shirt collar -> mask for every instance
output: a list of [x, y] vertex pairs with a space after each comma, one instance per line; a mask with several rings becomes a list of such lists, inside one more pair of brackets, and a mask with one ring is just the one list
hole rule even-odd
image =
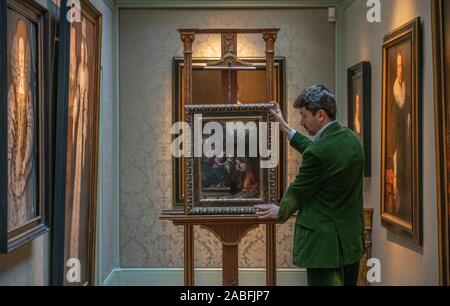
[[323, 132], [332, 124], [338, 121], [336, 120], [331, 122], [330, 122], [320, 129], [318, 133], [314, 136], [313, 141], [316, 142], [319, 140]]

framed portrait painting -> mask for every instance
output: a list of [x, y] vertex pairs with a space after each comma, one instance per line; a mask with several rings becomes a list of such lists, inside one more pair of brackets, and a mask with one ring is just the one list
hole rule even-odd
[[[263, 103], [266, 99], [266, 58], [243, 58], [246, 62], [251, 63], [255, 70], [241, 70], [225, 71], [217, 69], [203, 69], [207, 64], [219, 60], [215, 58], [193, 58], [192, 63], [193, 103], [198, 105], [213, 104], [219, 105], [226, 104], [242, 105]], [[185, 109], [184, 108], [183, 85], [184, 62], [183, 58], [174, 57], [173, 62], [173, 123], [184, 122]], [[183, 178], [184, 164], [184, 157], [173, 157], [173, 205], [175, 209], [184, 209], [184, 182]], [[279, 104], [284, 114], [286, 110], [285, 77], [285, 57], [275, 57], [274, 62], [274, 98]], [[287, 153], [285, 137], [280, 137], [279, 147], [280, 157], [280, 162], [277, 168], [277, 202], [281, 201], [286, 184], [287, 163], [286, 158]]]
[[[61, 66], [59, 72], [59, 79], [61, 83], [58, 88], [58, 140], [60, 149], [57, 153], [57, 181], [55, 198], [58, 202], [64, 204], [55, 208], [55, 221], [57, 225], [54, 234], [53, 284], [62, 285], [93, 285], [94, 274], [97, 196], [99, 112], [100, 98], [101, 15], [89, 1], [80, 1], [74, 9], [79, 9], [78, 18], [74, 17], [72, 21], [61, 20], [61, 45], [60, 50]], [[77, 266], [81, 268], [79, 277], [67, 275], [68, 270]], [[67, 9], [63, 0], [61, 7], [62, 11], [61, 16], [67, 16]]]
[[[275, 203], [276, 197], [276, 166], [278, 162], [276, 155], [265, 153], [277, 151], [278, 141], [275, 135], [276, 130], [271, 123], [273, 119], [270, 110], [274, 108], [273, 104], [264, 104], [230, 105], [186, 105], [186, 122], [191, 128], [191, 143], [186, 165], [187, 169], [186, 179], [187, 193], [188, 197], [186, 210], [187, 214], [214, 215], [225, 215], [229, 214], [242, 215], [255, 213], [254, 204]], [[269, 164], [268, 159], [275, 160], [272, 168]]]
[[421, 226], [421, 179], [420, 150], [421, 146], [420, 125], [420, 29], [420, 17], [385, 36], [383, 45], [382, 136], [381, 214], [382, 225], [389, 230], [419, 245], [422, 243]]
[[50, 198], [52, 175], [49, 170], [48, 151], [50, 147], [48, 128], [48, 89], [46, 77], [48, 73], [48, 11], [34, 1], [7, 0], [0, 2], [0, 104], [0, 215], [0, 253], [9, 252], [48, 231], [48, 210]]
[[362, 62], [348, 69], [348, 127], [356, 133], [364, 147], [365, 159], [365, 167], [364, 171], [365, 177], [371, 177], [371, 66], [369, 62]]
[[442, 0], [431, 0], [432, 15], [433, 35], [434, 73], [435, 115], [436, 120], [435, 129], [436, 138], [437, 182], [438, 216], [438, 232], [440, 284], [446, 286], [450, 285], [450, 207], [449, 203], [450, 187], [450, 103], [450, 64], [450, 2]]

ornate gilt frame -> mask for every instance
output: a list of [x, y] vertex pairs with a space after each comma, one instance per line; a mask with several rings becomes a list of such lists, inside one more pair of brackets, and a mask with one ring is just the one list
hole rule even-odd
[[[203, 207], [204, 200], [197, 201], [196, 193], [201, 191], [201, 186], [196, 182], [196, 178], [200, 171], [199, 162], [200, 158], [192, 156], [186, 158], [186, 174], [187, 198], [185, 212], [189, 214], [206, 214], [210, 215], [231, 214], [253, 214], [255, 210], [251, 204], [275, 203], [276, 199], [277, 183], [277, 173], [276, 168], [266, 169], [260, 169], [261, 172], [260, 181], [264, 184], [260, 185], [260, 199], [250, 199], [252, 200], [241, 199], [209, 201], [210, 204], [215, 202], [218, 206], [210, 207]], [[195, 129], [193, 122], [195, 114], [201, 114], [209, 119], [213, 118], [219, 120], [225, 118], [240, 121], [248, 118], [253, 119], [257, 116], [261, 118], [260, 122], [266, 122], [275, 121], [270, 112], [274, 108], [274, 104], [264, 103], [263, 104], [231, 105], [185, 105], [185, 116], [186, 124], [191, 125], [191, 132], [190, 139], [194, 139]], [[274, 139], [271, 136], [271, 128], [269, 123], [267, 134], [269, 147], [272, 147]], [[193, 147], [194, 144], [192, 140], [190, 152], [194, 152]], [[227, 117], [226, 114], [232, 114]], [[245, 114], [251, 113], [250, 116]]]
[[[420, 27], [420, 16], [410, 22], [391, 32], [384, 37], [383, 52], [382, 115], [382, 137], [381, 185], [380, 202], [381, 222], [383, 227], [396, 234], [418, 245], [422, 245], [422, 221], [421, 188], [421, 134], [420, 129], [421, 125], [420, 82], [420, 60], [421, 56], [420, 47], [421, 40]], [[387, 125], [387, 109], [388, 105], [387, 92], [387, 81], [388, 65], [387, 60], [388, 54], [388, 49], [406, 40], [411, 40], [412, 49], [411, 52], [412, 65], [411, 70], [412, 94], [411, 99], [411, 136], [412, 140], [411, 153], [411, 157], [412, 165], [411, 169], [412, 179], [411, 194], [412, 208], [412, 223], [410, 227], [391, 214], [386, 211], [386, 200], [385, 196], [386, 188], [386, 177], [385, 172], [387, 161], [386, 151], [387, 147], [387, 133], [390, 132]]]
[[370, 62], [361, 62], [348, 69], [347, 73], [348, 79], [348, 126], [349, 128], [353, 127], [354, 110], [353, 107], [353, 96], [352, 92], [355, 79], [360, 78], [362, 79], [362, 103], [363, 133], [365, 161], [364, 172], [364, 177], [371, 177], [372, 172], [371, 169], [371, 107], [371, 66]]
[[447, 49], [446, 43], [450, 38], [449, 33], [446, 32], [448, 22], [445, 13], [450, 7], [446, 8], [448, 1], [440, 0], [431, 0], [433, 36], [434, 83], [435, 111], [436, 156], [438, 216], [438, 232], [440, 284], [446, 286], [450, 285], [450, 218], [449, 195], [449, 177], [450, 171], [448, 167], [450, 161], [449, 154], [450, 135], [448, 117], [449, 119], [449, 104], [448, 80], [450, 71], [446, 67], [446, 63], [450, 58], [450, 50]]
[[[61, 286], [65, 284], [64, 280], [67, 271], [65, 251], [66, 241], [65, 236], [66, 216], [68, 208], [66, 204], [67, 160], [69, 104], [68, 94], [69, 90], [70, 36], [70, 24], [66, 18], [61, 18], [60, 23], [60, 36], [58, 78], [57, 100], [58, 108], [57, 117], [55, 183], [55, 205], [53, 209], [52, 257], [51, 268], [51, 284]], [[92, 160], [89, 166], [89, 175], [92, 179], [92, 184], [89, 191], [88, 224], [84, 230], [88, 231], [87, 254], [87, 269], [86, 282], [80, 285], [94, 285], [95, 279], [96, 233], [98, 177], [98, 170], [100, 102], [102, 24], [102, 15], [89, 0], [81, 0], [81, 15], [95, 23], [94, 43], [96, 48], [93, 61], [94, 77], [94, 95], [92, 120], [93, 124], [92, 135]], [[60, 16], [67, 16], [70, 7], [66, 5], [69, 0], [62, 0], [60, 8]]]
[[[7, 0], [0, 3], [0, 73], [1, 77], [0, 83], [0, 160], [0, 253], [8, 253], [49, 231], [49, 208], [51, 204], [51, 190], [53, 175], [50, 170], [52, 165], [47, 153], [52, 150], [49, 129], [50, 114], [47, 110], [50, 104], [49, 99], [49, 89], [47, 75], [49, 74], [48, 57], [49, 43], [49, 12], [35, 1]], [[7, 30], [7, 12], [8, 8], [24, 16], [36, 24], [37, 34], [36, 32], [37, 45], [35, 46], [37, 54], [36, 73], [37, 77], [36, 110], [34, 118], [36, 134], [33, 140], [36, 147], [37, 189], [37, 215], [18, 228], [8, 231], [8, 177], [7, 156], [8, 138], [7, 134], [8, 126], [8, 111], [7, 56], [8, 43]]]

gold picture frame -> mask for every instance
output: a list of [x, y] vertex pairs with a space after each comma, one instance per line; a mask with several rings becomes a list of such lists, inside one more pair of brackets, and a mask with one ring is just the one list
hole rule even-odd
[[[62, 204], [54, 207], [52, 273], [52, 285], [93, 285], [95, 280], [96, 224], [98, 181], [98, 166], [100, 114], [101, 65], [102, 15], [89, 0], [80, 0], [80, 20], [75, 20], [69, 23], [67, 19], [61, 19], [60, 30], [61, 43], [60, 50], [61, 63], [58, 73], [58, 104], [59, 108], [57, 127], [57, 140], [60, 144], [56, 153], [56, 171], [55, 202]], [[80, 280], [69, 280], [66, 276], [74, 264], [74, 259], [80, 262]], [[68, 16], [67, 0], [61, 2], [61, 16]], [[77, 5], [69, 9], [77, 9]]]
[[[197, 128], [201, 127], [202, 138], [204, 125], [210, 121], [219, 122], [225, 130], [224, 134], [230, 132], [225, 129], [226, 122], [240, 123], [245, 124], [249, 122], [254, 123], [259, 137], [261, 132], [259, 123], [267, 123], [267, 142], [269, 149], [278, 144], [272, 134], [276, 132], [272, 130], [271, 123], [274, 119], [270, 111], [274, 109], [274, 103], [262, 103], [260, 104], [232, 105], [186, 105], [186, 124], [191, 127], [190, 134], [191, 144], [190, 153], [186, 158], [186, 187], [185, 212], [189, 214], [214, 215], [231, 214], [252, 214], [256, 212], [253, 205], [276, 202], [277, 188], [277, 168], [261, 168], [261, 155], [257, 152], [252, 158], [249, 149], [251, 140], [245, 134], [245, 157], [236, 157], [237, 154], [230, 157], [227, 153], [222, 156], [205, 157], [204, 153], [199, 157], [194, 154], [194, 136], [198, 133]], [[194, 121], [197, 114], [202, 116], [199, 125]], [[238, 134], [233, 132], [232, 138]], [[257, 147], [261, 147], [258, 142]]]
[[421, 184], [421, 175], [420, 96], [420, 18], [417, 18], [384, 36], [383, 53], [382, 111], [382, 125], [381, 202], [381, 222], [383, 227], [396, 234], [418, 245], [422, 245]]
[[49, 228], [49, 208], [52, 204], [52, 193], [53, 175], [50, 170], [52, 164], [46, 153], [53, 150], [50, 130], [51, 117], [47, 109], [52, 104], [49, 100], [48, 71], [49, 53], [48, 43], [49, 37], [48, 27], [49, 17], [48, 10], [35, 1], [7, 0], [0, 3], [0, 67], [0, 109], [0, 172], [0, 253], [8, 253], [48, 232]]
[[440, 284], [446, 286], [450, 285], [450, 234], [449, 230], [450, 220], [450, 208], [449, 199], [450, 187], [449, 183], [450, 167], [450, 128], [449, 123], [450, 107], [449, 98], [450, 94], [448, 85], [450, 72], [446, 64], [450, 59], [450, 49], [448, 43], [450, 40], [450, 34], [448, 31], [450, 24], [450, 7], [448, 1], [440, 0], [431, 0], [433, 39], [434, 81], [435, 113], [436, 156], [437, 186], [438, 216], [438, 246]]

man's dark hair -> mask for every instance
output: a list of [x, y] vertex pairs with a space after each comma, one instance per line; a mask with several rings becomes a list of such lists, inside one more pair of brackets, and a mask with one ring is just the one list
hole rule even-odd
[[328, 116], [332, 120], [336, 120], [337, 109], [335, 97], [324, 85], [316, 85], [304, 90], [300, 95], [294, 102], [294, 108], [300, 108], [305, 107], [309, 111], [315, 116], [319, 110], [323, 110]]

